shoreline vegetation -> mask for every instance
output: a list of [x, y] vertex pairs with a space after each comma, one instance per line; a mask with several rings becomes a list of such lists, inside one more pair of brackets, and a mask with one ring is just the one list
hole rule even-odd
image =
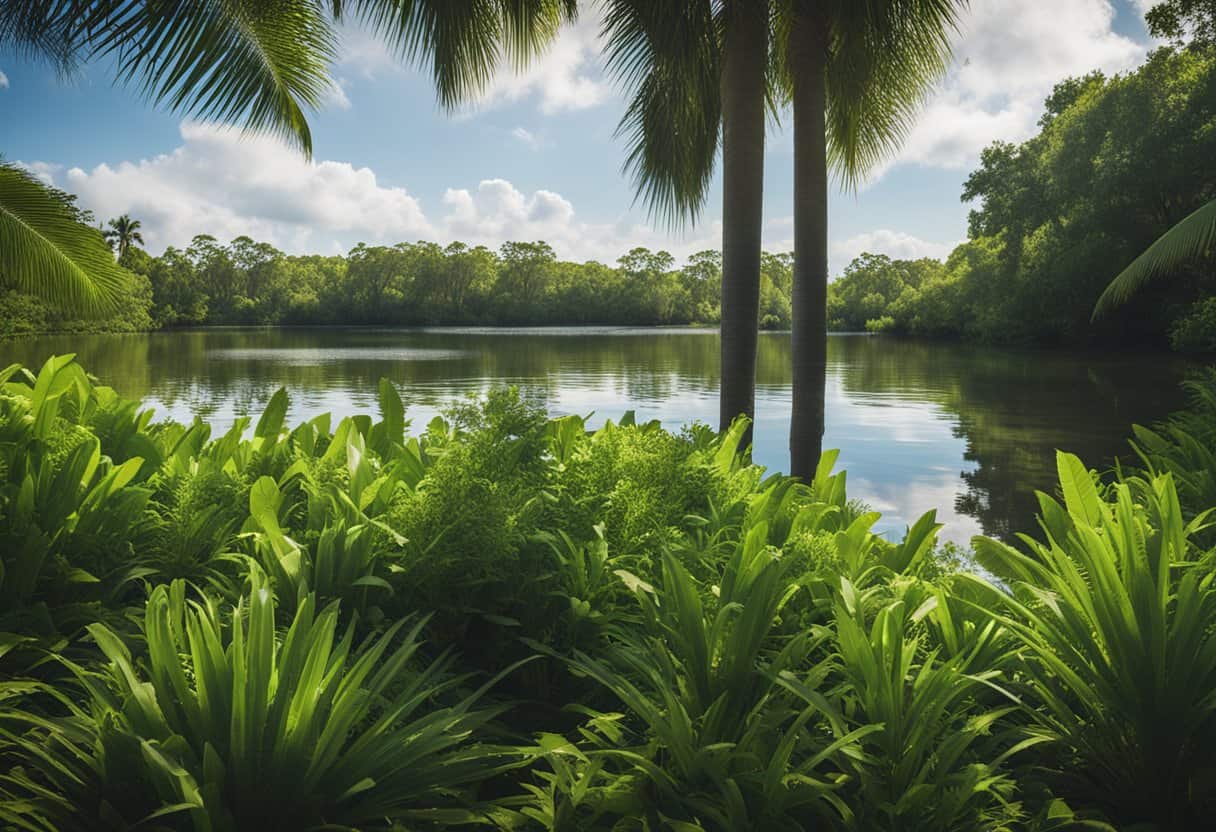
[[807, 484], [748, 464], [741, 421], [724, 434], [699, 426], [676, 433], [626, 416], [590, 432], [579, 417], [550, 418], [508, 389], [452, 407], [445, 417], [411, 428], [398, 390], [381, 381], [378, 412], [287, 426], [288, 393], [277, 391], [261, 415], [215, 435], [205, 423], [163, 423], [91, 378], [71, 356], [58, 356], [36, 371], [10, 365], [0, 375], [0, 819], [18, 830], [155, 829], [356, 828], [618, 829], [623, 821], [684, 830], [767, 828], [1026, 830], [1197, 829], [1216, 803], [1209, 774], [1216, 765], [1216, 540], [1208, 507], [1216, 504], [1216, 371], [1190, 381], [1191, 408], [1132, 438], [1138, 465], [1098, 475], [1071, 454], [1058, 454], [1058, 491], [1039, 495], [1040, 528], [1014, 545], [977, 537], [969, 554], [937, 545], [935, 512], [926, 513], [895, 543], [871, 532], [878, 515], [852, 499], [830, 451]]

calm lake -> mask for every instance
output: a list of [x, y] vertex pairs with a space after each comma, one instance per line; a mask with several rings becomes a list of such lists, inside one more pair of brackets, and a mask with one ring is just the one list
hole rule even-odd
[[[474, 329], [426, 330], [303, 330], [225, 329], [117, 336], [52, 336], [0, 342], [0, 367], [15, 361], [34, 366], [56, 353], [76, 352], [88, 370], [126, 396], [142, 398], [163, 417], [186, 421], [196, 412], [221, 429], [241, 415], [256, 414], [279, 385], [289, 389], [293, 423], [326, 410], [343, 415], [376, 408], [377, 379], [387, 377], [399, 386], [416, 430], [452, 401], [497, 385], [518, 385], [557, 414], [593, 414], [594, 425], [633, 409], [640, 419], [658, 418], [668, 427], [717, 420], [718, 342], [716, 331], [594, 328]], [[1092, 467], [1105, 467], [1126, 451], [1131, 424], [1153, 422], [1184, 403], [1177, 385], [1190, 365], [1172, 356], [1003, 350], [839, 334], [830, 338], [826, 446], [841, 449], [839, 465], [848, 470], [849, 493], [884, 513], [879, 529], [895, 535], [927, 509], [937, 508], [946, 538], [964, 543], [976, 533], [1003, 536], [1033, 527], [1034, 489], [1053, 487], [1055, 448], [1076, 452]], [[791, 383], [788, 334], [774, 333], [760, 337], [755, 460], [777, 471], [785, 466]]]

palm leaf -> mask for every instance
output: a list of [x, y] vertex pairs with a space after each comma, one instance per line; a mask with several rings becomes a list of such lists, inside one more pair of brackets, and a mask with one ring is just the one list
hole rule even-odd
[[115, 307], [128, 281], [127, 273], [115, 263], [112, 251], [100, 232], [80, 222], [76, 211], [66, 196], [44, 185], [29, 173], [12, 165], [0, 164], [0, 279], [21, 291], [44, 299], [68, 311], [89, 314], [104, 314]]
[[606, 7], [603, 27], [607, 70], [621, 86], [634, 92], [616, 133], [626, 139], [628, 152], [624, 168], [633, 178], [636, 194], [656, 216], [674, 228], [697, 217], [707, 198], [721, 134], [720, 61], [717, 26], [710, 3], [654, 3], [649, 0], [615, 0]]
[[1187, 260], [1202, 256], [1216, 248], [1216, 199], [1195, 211], [1165, 233], [1111, 282], [1097, 302], [1093, 314], [1094, 319], [1100, 318], [1126, 302], [1151, 281], [1176, 269]]
[[51, 58], [64, 73], [93, 58], [114, 57], [119, 80], [137, 86], [150, 100], [177, 113], [203, 120], [244, 125], [248, 129], [275, 133], [311, 154], [311, 135], [303, 109], [318, 107], [334, 86], [327, 70], [336, 53], [336, 38], [330, 18], [320, 0], [276, 0], [273, 4], [256, 0], [72, 0], [56, 3], [45, 0], [19, 0], [0, 9], [0, 43]]
[[969, 0], [867, 0], [835, 4], [827, 67], [828, 105], [826, 116], [830, 163], [847, 187], [856, 188], [863, 178], [893, 153], [913, 127], [924, 102], [948, 67], [951, 56], [951, 37]]
[[518, 72], [550, 44], [562, 22], [575, 20], [577, 13], [577, 0], [354, 0], [347, 3], [334, 3], [335, 16], [341, 19], [349, 6], [350, 16], [384, 39], [406, 60], [429, 67], [442, 107], [453, 109], [477, 97], [488, 85], [494, 73], [505, 60]]

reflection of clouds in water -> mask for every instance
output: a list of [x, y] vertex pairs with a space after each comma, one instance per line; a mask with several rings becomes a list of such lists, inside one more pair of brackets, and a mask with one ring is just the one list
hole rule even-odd
[[848, 482], [850, 496], [862, 500], [875, 510], [884, 513], [875, 530], [886, 533], [889, 539], [901, 539], [905, 529], [926, 512], [933, 509], [937, 509], [937, 521], [946, 525], [939, 534], [939, 539], [967, 545], [972, 537], [983, 533], [978, 519], [955, 510], [955, 501], [958, 494], [965, 487], [958, 475], [944, 474], [938, 478], [917, 477], [909, 481], [893, 482], [877, 482], [860, 477], [850, 477]]
[[337, 348], [315, 349], [287, 348], [230, 348], [207, 350], [207, 358], [234, 361], [264, 361], [287, 366], [308, 366], [351, 361], [371, 361], [386, 362], [409, 361], [437, 361], [464, 358], [472, 353], [466, 350], [415, 348]]

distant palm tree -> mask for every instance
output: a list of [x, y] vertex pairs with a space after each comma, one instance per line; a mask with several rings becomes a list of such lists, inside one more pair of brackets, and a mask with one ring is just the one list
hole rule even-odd
[[1093, 314], [1094, 319], [1100, 318], [1125, 303], [1149, 282], [1174, 270], [1187, 261], [1216, 251], [1216, 199], [1192, 213], [1167, 231], [1118, 275], [1106, 289], [1096, 304]]
[[795, 233], [793, 385], [790, 474], [811, 477], [819, 459], [823, 433], [826, 360], [827, 212], [828, 169], [833, 168], [852, 188], [900, 143], [931, 86], [949, 62], [949, 35], [968, 0], [705, 0], [683, 3], [656, 3], [649, 0], [607, 0], [608, 66], [635, 92], [620, 128], [631, 144], [627, 165], [633, 171], [638, 194], [665, 218], [694, 219], [707, 198], [720, 139], [723, 163], [723, 250], [721, 427], [740, 414], [753, 415], [761, 239], [765, 103], [783, 99], [793, 105], [795, 140]]
[[115, 219], [109, 220], [107, 229], [103, 231], [103, 236], [116, 250], [120, 261], [132, 244], [137, 243], [142, 245], [144, 241], [140, 232], [142, 225], [139, 220], [134, 220], [126, 213]]

